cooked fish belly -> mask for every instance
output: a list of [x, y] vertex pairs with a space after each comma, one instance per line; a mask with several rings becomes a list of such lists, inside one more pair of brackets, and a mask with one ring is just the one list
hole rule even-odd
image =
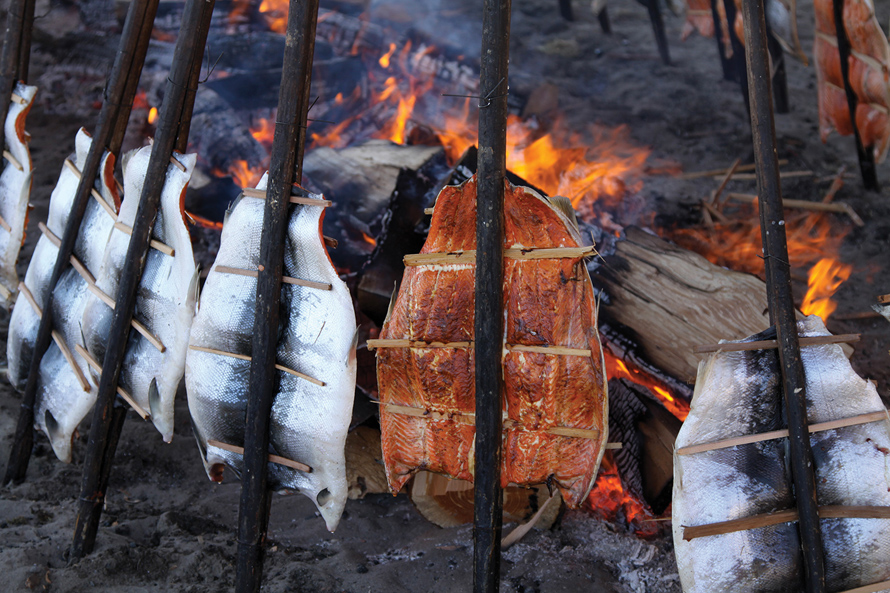
[[[683, 541], [683, 526], [710, 524], [793, 507], [786, 439], [773, 440], [675, 457], [673, 515], [675, 551], [683, 589], [688, 592], [742, 591], [799, 591], [802, 576], [797, 525], [793, 523]], [[762, 351], [717, 353], [700, 366], [691, 412], [677, 437], [676, 448], [785, 428], [777, 350]], [[890, 421], [881, 421], [811, 434], [819, 505], [890, 505]], [[890, 519], [822, 519], [827, 591], [847, 590], [890, 580]], [[838, 344], [802, 348], [809, 422], [813, 424], [884, 410], [874, 386], [856, 375]], [[811, 316], [798, 323], [802, 336], [829, 335], [819, 317]], [[762, 334], [743, 341], [762, 339]]]
[[[297, 490], [313, 500], [331, 532], [336, 528], [345, 505], [347, 491], [344, 450], [354, 395], [356, 370], [355, 351], [356, 326], [350, 293], [331, 264], [321, 237], [322, 208], [309, 205], [291, 206], [286, 239], [284, 269], [285, 276], [331, 285], [331, 290], [288, 284], [282, 285], [278, 352], [278, 364], [325, 383], [321, 386], [284, 371], [278, 371], [278, 387], [271, 415], [270, 432], [270, 453], [309, 465], [313, 471], [307, 473], [274, 463], [268, 467], [272, 488]], [[233, 207], [224, 226], [220, 250], [203, 289], [200, 306], [191, 334], [190, 346], [251, 356], [257, 279], [219, 271], [220, 266], [251, 270], [258, 268], [264, 201], [244, 196]], [[209, 439], [243, 448], [250, 362], [227, 356], [191, 349], [187, 361], [186, 382], [193, 425], [208, 476], [219, 482], [225, 464], [239, 473], [243, 466], [242, 456], [209, 444]]]
[[[153, 248], [149, 249], [137, 294], [134, 316], [163, 347], [163, 351], [137, 330], [131, 328], [118, 384], [147, 412], [166, 442], [171, 442], [173, 434], [175, 394], [184, 372], [189, 330], [194, 314], [198, 274], [182, 207], [183, 196], [196, 162], [196, 155], [175, 155], [186, 171], [172, 164], [168, 166], [157, 217], [152, 232], [152, 238], [173, 249], [173, 256]], [[117, 221], [132, 229], [136, 217], [152, 147], [146, 146], [129, 155], [124, 165], [125, 198]], [[87, 350], [99, 361], [103, 361], [113, 313], [112, 309], [97, 296], [91, 294], [82, 317]], [[108, 243], [96, 282], [99, 289], [112, 298], [116, 298], [120, 278], [125, 266], [130, 234], [116, 227]], [[93, 371], [94, 379], [98, 382], [97, 372]]]
[[13, 92], [22, 99], [23, 103], [12, 101], [4, 124], [5, 144], [3, 148], [17, 161], [17, 165], [5, 158], [0, 177], [0, 216], [7, 225], [0, 225], [0, 301], [8, 306], [16, 293], [19, 281], [16, 269], [16, 264], [21, 246], [23, 242], [28, 213], [28, 204], [31, 186], [32, 164], [25, 129], [25, 120], [33, 102], [38, 87], [17, 83]]
[[[18, 298], [11, 316], [7, 344], [8, 375], [11, 383], [19, 392], [24, 390], [36, 340], [39, 323], [39, 317], [26, 298]], [[95, 199], [91, 198], [87, 206], [75, 246], [74, 253], [93, 274], [98, 269], [113, 221]], [[59, 250], [48, 236], [39, 236], [23, 282], [42, 310], [47, 299], [48, 286]], [[46, 226], [57, 237], [63, 236], [80, 178], [67, 166], [63, 166], [49, 203]], [[96, 185], [100, 194], [109, 206], [116, 210], [119, 199], [113, 177], [114, 160], [107, 151], [103, 156]], [[88, 133], [82, 128], [75, 137], [75, 153], [69, 158], [79, 171], [83, 169], [92, 141]], [[77, 342], [81, 341], [78, 327]]]

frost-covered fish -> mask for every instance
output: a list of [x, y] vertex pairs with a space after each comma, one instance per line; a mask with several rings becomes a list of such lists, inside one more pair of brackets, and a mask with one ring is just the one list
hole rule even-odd
[[[686, 455], [674, 455], [673, 526], [676, 558], [684, 592], [711, 593], [735, 591], [800, 592], [803, 577], [797, 524], [790, 523], [683, 541], [683, 526], [705, 525], [794, 507], [785, 438]], [[717, 353], [700, 366], [691, 411], [677, 438], [676, 448], [785, 428], [777, 350]], [[814, 433], [811, 437], [819, 505], [890, 506], [890, 419]], [[844, 591], [890, 580], [890, 519], [822, 519], [827, 591]], [[809, 423], [814, 424], [885, 410], [874, 386], [855, 374], [839, 345], [808, 346], [801, 350], [805, 373]], [[820, 318], [812, 315], [799, 323], [801, 336], [829, 335]], [[765, 333], [743, 340], [750, 341], [772, 338]]]
[[[83, 345], [80, 320], [86, 300], [88, 281], [73, 267], [69, 266], [63, 273], [55, 289], [51, 314], [55, 335], [41, 361], [35, 405], [35, 427], [47, 434], [58, 458], [69, 463], [71, 457], [71, 440], [77, 426], [92, 406], [97, 393], [90, 382], [87, 362], [76, 351], [76, 345]], [[11, 318], [7, 345], [8, 373], [12, 384], [21, 391], [25, 387], [40, 319], [30, 299], [43, 311], [47, 298], [48, 284], [58, 253], [55, 242], [64, 232], [79, 182], [79, 176], [71, 167], [82, 170], [92, 142], [85, 130], [81, 129], [75, 138], [75, 153], [62, 170], [50, 201], [46, 231], [39, 238], [25, 277], [23, 292], [17, 300]], [[93, 195], [87, 204], [72, 255], [82, 266], [88, 276], [92, 276], [100, 267], [102, 256], [112, 228], [119, 199], [112, 175], [114, 160], [106, 151], [101, 162], [97, 183], [104, 205]], [[64, 352], [57, 340], [64, 344]]]
[[16, 162], [4, 157], [0, 177], [0, 250], [0, 301], [8, 306], [16, 293], [19, 281], [16, 269], [16, 264], [23, 241], [28, 212], [28, 204], [31, 186], [32, 166], [25, 129], [25, 120], [33, 102], [38, 87], [18, 83], [13, 91], [19, 100], [13, 98], [4, 124], [5, 142], [3, 149], [9, 153]]
[[[159, 250], [155, 242], [148, 252], [143, 275], [140, 281], [133, 318], [153, 337], [148, 338], [133, 327], [130, 331], [119, 384], [150, 417], [166, 442], [172, 441], [175, 394], [184, 372], [189, 330], [194, 314], [198, 274], [182, 207], [184, 194], [196, 162], [196, 155], [173, 155], [183, 166], [168, 165], [158, 213], [152, 232], [152, 239], [173, 249], [172, 256]], [[96, 282], [98, 289], [111, 298], [116, 298], [120, 276], [124, 267], [132, 226], [136, 217], [152, 147], [147, 146], [125, 156], [124, 169], [125, 200], [122, 205], [117, 225], [110, 238]], [[82, 318], [86, 346], [91, 355], [101, 364], [104, 358], [114, 310], [100, 297], [91, 293]], [[98, 384], [98, 373], [93, 370], [94, 379]]]
[[[314, 501], [331, 532], [337, 527], [347, 496], [344, 448], [353, 402], [356, 371], [355, 350], [356, 327], [351, 299], [346, 285], [340, 280], [328, 256], [321, 237], [322, 208], [312, 205], [293, 205], [290, 210], [285, 249], [284, 276], [322, 284], [313, 287], [287, 283], [282, 285], [280, 322], [278, 346], [278, 365], [323, 382], [323, 386], [283, 371], [278, 371], [279, 384], [270, 425], [270, 453], [311, 466], [311, 474], [274, 463], [269, 465], [269, 477], [273, 489], [296, 489]], [[225, 267], [256, 272], [259, 260], [264, 200], [242, 196], [229, 211], [222, 233], [220, 250], [203, 289], [199, 309], [192, 328], [186, 371], [186, 384], [193, 427], [209, 478], [221, 482], [224, 465], [241, 472], [243, 456], [210, 444], [210, 440], [243, 448], [250, 362], [219, 353], [251, 356], [255, 312], [256, 278], [225, 272]], [[265, 188], [265, 179], [258, 187]]]

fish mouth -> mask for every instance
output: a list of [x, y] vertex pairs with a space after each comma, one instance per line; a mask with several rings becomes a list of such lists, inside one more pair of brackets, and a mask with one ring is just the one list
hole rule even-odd
[[225, 466], [223, 463], [216, 463], [211, 465], [208, 472], [210, 479], [214, 482], [220, 483], [223, 481], [223, 477]]

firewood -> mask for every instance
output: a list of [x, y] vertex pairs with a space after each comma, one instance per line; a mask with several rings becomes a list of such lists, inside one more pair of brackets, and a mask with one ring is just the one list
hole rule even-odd
[[[471, 482], [449, 478], [441, 475], [423, 471], [419, 471], [414, 477], [410, 490], [410, 498], [417, 509], [427, 520], [441, 527], [452, 527], [472, 523], [474, 490]], [[504, 522], [526, 522], [547, 502], [550, 497], [547, 487], [542, 485], [530, 488], [510, 486], [504, 489]], [[549, 529], [558, 517], [562, 506], [559, 491], [554, 491], [553, 496], [560, 499], [559, 504], [551, 503], [537, 520], [536, 525], [539, 529]]]
[[368, 494], [388, 493], [389, 489], [382, 460], [380, 429], [363, 426], [358, 426], [347, 435], [345, 452], [346, 460], [346, 476], [348, 487], [348, 498], [354, 500], [363, 498]]

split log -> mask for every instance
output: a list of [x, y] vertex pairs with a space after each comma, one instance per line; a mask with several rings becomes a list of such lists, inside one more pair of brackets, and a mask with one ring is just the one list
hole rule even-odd
[[[452, 478], [425, 471], [419, 471], [411, 482], [410, 497], [417, 510], [428, 520], [441, 527], [452, 527], [473, 523], [473, 511], [474, 491], [472, 482]], [[524, 522], [529, 520], [543, 505], [551, 497], [545, 484], [529, 488], [510, 486], [504, 489], [503, 512], [504, 522]], [[556, 521], [563, 506], [561, 499], [559, 504], [550, 504], [536, 523], [536, 528], [549, 529]], [[558, 490], [554, 489], [553, 496], [560, 497]]]
[[696, 346], [727, 340], [741, 339], [764, 330], [770, 325], [767, 310], [765, 282], [752, 275], [736, 272], [712, 264], [703, 257], [635, 227], [627, 227], [624, 239], [617, 242], [613, 253], [592, 264], [591, 275], [594, 285], [605, 292], [600, 318], [610, 325], [623, 326], [631, 339], [638, 342], [640, 355], [653, 365], [681, 381], [693, 383], [699, 362], [704, 356], [693, 351]]

